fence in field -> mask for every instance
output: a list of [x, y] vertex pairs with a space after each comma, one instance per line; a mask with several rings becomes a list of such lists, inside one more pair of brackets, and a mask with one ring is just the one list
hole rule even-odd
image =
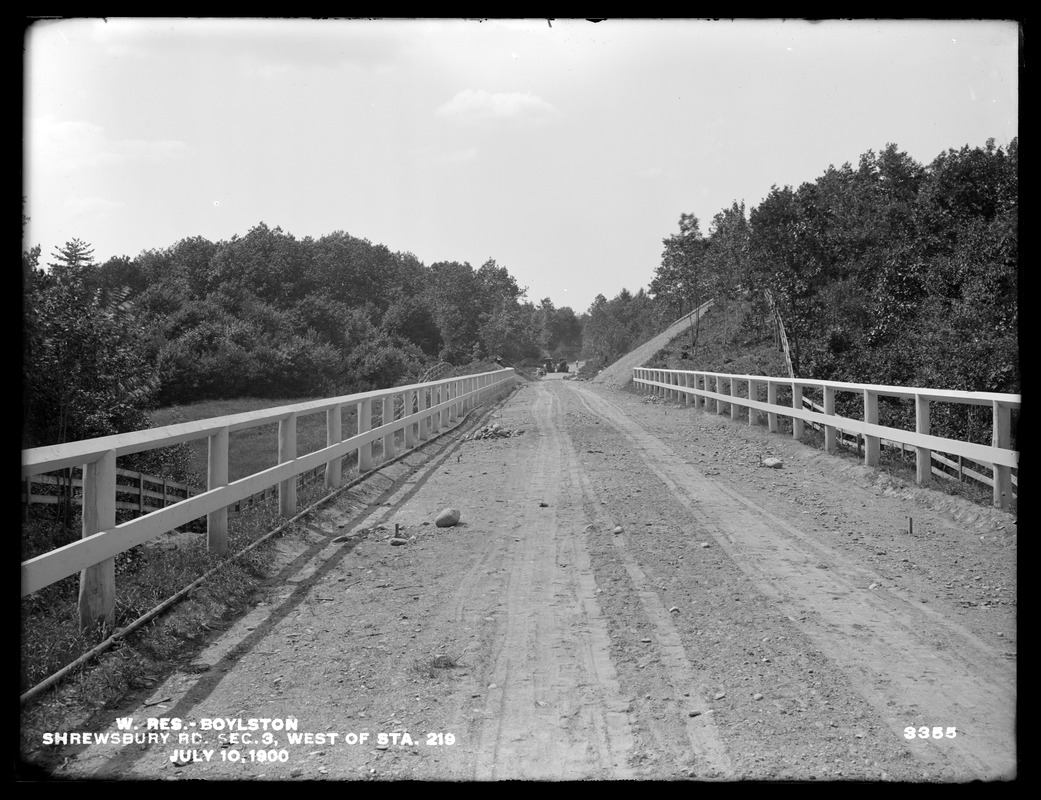
[[[793, 437], [802, 438], [806, 422], [824, 429], [825, 450], [833, 453], [843, 435], [854, 438], [867, 466], [878, 466], [882, 446], [911, 449], [915, 452], [917, 484], [928, 484], [934, 474], [973, 479], [993, 487], [993, 505], [1007, 509], [1018, 490], [1018, 453], [1012, 446], [1012, 413], [1020, 411], [1021, 397], [1017, 394], [956, 391], [799, 379], [637, 367], [633, 371], [633, 383], [668, 399], [677, 399], [700, 410], [724, 414], [729, 411], [732, 420], [738, 420], [738, 408], [748, 409], [748, 424], [759, 425], [764, 414], [769, 432], [778, 432], [778, 416], [791, 418]], [[957, 407], [969, 406], [987, 410], [990, 416], [991, 441], [989, 445], [930, 435], [930, 412], [933, 403]], [[913, 401], [915, 427], [912, 431], [879, 423], [879, 398]], [[854, 395], [863, 411], [860, 420], [836, 414], [836, 395]], [[803, 396], [806, 390], [818, 392], [824, 402], [816, 405]], [[786, 405], [778, 401], [779, 388], [791, 395]]]
[[[116, 509], [142, 515], [184, 499], [199, 492], [186, 484], [129, 470], [117, 469]], [[82, 505], [82, 490], [83, 484], [81, 468], [68, 468], [63, 475], [43, 475], [23, 476], [22, 498], [27, 516], [31, 504], [57, 505], [63, 503], [70, 503], [77, 506]]]
[[[91, 627], [99, 622], [112, 623], [115, 601], [114, 556], [198, 518], [207, 517], [207, 548], [220, 554], [226, 553], [228, 508], [272, 487], [277, 487], [280, 515], [288, 517], [296, 513], [297, 475], [324, 468], [326, 486], [333, 490], [343, 483], [342, 459], [356, 452], [359, 474], [374, 468], [374, 442], [381, 442], [384, 461], [396, 457], [399, 443], [409, 450], [450, 426], [476, 406], [508, 392], [517, 381], [513, 368], [250, 412], [22, 451], [22, 480], [33, 482], [34, 476], [82, 466], [82, 539], [21, 563], [21, 594], [26, 595], [80, 572], [80, 626]], [[209, 448], [207, 490], [124, 523], [116, 525], [118, 457], [202, 438], [207, 439]], [[278, 422], [278, 465], [229, 483], [229, 437], [232, 432]], [[296, 430], [299, 417], [325, 412], [327, 447], [304, 455], [297, 454]], [[357, 431], [344, 438], [342, 427], [343, 411], [356, 407]]]

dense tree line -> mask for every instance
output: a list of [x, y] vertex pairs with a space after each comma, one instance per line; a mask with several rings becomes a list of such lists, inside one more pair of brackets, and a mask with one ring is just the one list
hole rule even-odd
[[[438, 360], [460, 365], [498, 356], [510, 364], [550, 357], [610, 363], [710, 297], [727, 320], [733, 300], [750, 300], [754, 311], [745, 320], [766, 330], [770, 302], [781, 310], [798, 375], [824, 379], [1008, 392], [1019, 391], [1018, 320], [1018, 140], [1007, 147], [951, 149], [923, 167], [893, 145], [861, 156], [857, 166], [829, 167], [815, 182], [776, 188], [750, 213], [738, 202], [716, 214], [705, 235], [696, 216], [681, 214], [678, 232], [664, 239], [662, 257], [649, 290], [623, 291], [610, 301], [601, 294], [581, 316], [546, 299], [534, 304], [505, 268], [490, 260], [476, 269], [462, 262], [421, 263], [416, 257], [338, 231], [317, 239], [296, 237], [263, 223], [225, 242], [190, 237], [170, 247], [96, 263], [89, 245], [76, 239], [58, 250], [44, 269], [37, 246], [23, 253], [24, 318], [23, 388], [25, 446], [87, 438], [143, 426], [147, 410], [157, 404], [242, 396], [279, 398], [347, 393], [408, 382]], [[724, 346], [737, 334], [724, 324]]]
[[582, 316], [582, 332], [585, 358], [598, 369], [608, 365], [660, 332], [665, 325], [674, 321], [675, 317], [670, 315], [671, 304], [657, 301], [641, 288], [635, 294], [624, 288], [610, 301], [602, 294], [597, 295], [587, 313]]
[[736, 204], [716, 216], [706, 237], [693, 215], [681, 215], [678, 233], [668, 237], [650, 291], [659, 301], [695, 304], [711, 296], [725, 315], [733, 298], [749, 299], [758, 312], [750, 318], [763, 325], [770, 299], [776, 304], [785, 323], [797, 375], [822, 379], [998, 392], [1020, 391], [1018, 340], [1018, 139], [1007, 147], [949, 149], [924, 167], [891, 144], [879, 153], [866, 152], [855, 166], [829, 167], [815, 182], [773, 189], [746, 218], [744, 206]]
[[491, 259], [475, 270], [467, 263], [439, 262], [427, 267], [410, 253], [399, 253], [342, 232], [302, 240], [261, 223], [244, 235], [215, 243], [195, 236], [170, 247], [96, 263], [90, 246], [76, 239], [58, 250], [47, 267], [41, 266], [39, 246], [23, 254], [24, 318], [23, 388], [25, 445], [32, 446], [92, 437], [146, 426], [146, 412], [156, 405], [245, 396], [279, 398], [350, 393], [412, 381], [429, 365], [442, 360], [457, 365], [498, 357], [510, 363], [543, 357], [575, 357], [581, 348], [581, 324], [571, 308], [556, 309], [548, 298], [534, 305], [507, 270]]

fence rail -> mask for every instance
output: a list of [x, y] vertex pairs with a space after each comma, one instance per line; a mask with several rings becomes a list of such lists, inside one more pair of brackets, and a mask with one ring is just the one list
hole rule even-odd
[[[76, 466], [83, 466], [82, 539], [21, 563], [21, 595], [25, 596], [80, 571], [80, 625], [85, 628], [100, 623], [111, 625], [115, 603], [114, 556], [205, 515], [207, 519], [207, 545], [211, 551], [226, 554], [228, 508], [273, 486], [277, 487], [280, 513], [287, 518], [296, 512], [296, 476], [324, 466], [326, 485], [332, 489], [343, 484], [342, 458], [356, 451], [359, 474], [374, 468], [373, 441], [382, 440], [384, 460], [396, 456], [396, 433], [408, 450], [454, 423], [472, 408], [510, 390], [517, 380], [513, 368], [244, 413], [22, 451], [22, 479]], [[117, 457], [203, 438], [209, 440], [208, 490], [116, 526]], [[228, 473], [229, 436], [231, 432], [278, 422], [278, 465], [229, 483]], [[327, 447], [308, 454], [297, 455], [296, 428], [298, 417], [326, 413]], [[357, 407], [357, 431], [344, 439], [341, 412], [352, 405]]]
[[[731, 418], [736, 420], [738, 408], [747, 408], [749, 424], [759, 424], [761, 415], [765, 415], [768, 431], [777, 432], [779, 416], [791, 417], [793, 437], [800, 440], [807, 422], [821, 426], [824, 430], [826, 451], [835, 452], [841, 431], [863, 438], [865, 465], [878, 466], [882, 442], [911, 446], [916, 452], [916, 483], [929, 484], [934, 470], [934, 452], [989, 466], [993, 474], [987, 482], [992, 486], [994, 506], [1009, 508], [1014, 495], [1012, 469], [1018, 469], [1019, 454], [1011, 445], [1011, 411], [1020, 409], [1021, 395], [980, 392], [952, 391], [840, 382], [638, 367], [633, 370], [633, 382], [655, 393], [693, 403], [697, 409], [724, 414], [729, 407]], [[933, 402], [990, 407], [992, 419], [992, 443], [987, 445], [930, 435], [930, 406]], [[879, 397], [888, 397], [913, 400], [915, 405], [915, 431], [910, 431], [879, 424]], [[835, 400], [838, 393], [860, 395], [863, 405], [863, 419], [854, 419], [835, 414]], [[805, 407], [803, 393], [805, 389], [818, 390], [823, 394], [823, 406]], [[791, 390], [791, 405], [778, 404], [778, 390], [781, 386]], [[760, 399], [765, 387], [766, 401]], [[745, 396], [739, 395], [743, 384]]]
[[[122, 483], [117, 482], [116, 509], [143, 514], [179, 501], [199, 492], [186, 484], [129, 470], [117, 469], [117, 479], [124, 479]], [[31, 504], [55, 505], [67, 500], [74, 505], [82, 505], [83, 477], [77, 477], [75, 471], [71, 477], [51, 474], [28, 476], [23, 479], [21, 502], [26, 503], [26, 513]]]

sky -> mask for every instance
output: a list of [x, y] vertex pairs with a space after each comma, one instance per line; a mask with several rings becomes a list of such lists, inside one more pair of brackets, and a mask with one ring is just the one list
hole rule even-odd
[[715, 215], [737, 202], [754, 209], [773, 187], [814, 181], [827, 170], [893, 143], [924, 166], [949, 148], [1006, 146], [1019, 133], [1019, 25], [1013, 21], [603, 20], [344, 20], [108, 18], [36, 21], [25, 34], [23, 191], [30, 220], [23, 248], [42, 247], [41, 264], [72, 238], [91, 244], [97, 261], [167, 247], [196, 235], [218, 243], [263, 223], [300, 239], [341, 231], [431, 263], [456, 260], [477, 268], [490, 259], [508, 269], [533, 303], [545, 298], [582, 314], [596, 297], [647, 288], [683, 212], [696, 214], [706, 235]]

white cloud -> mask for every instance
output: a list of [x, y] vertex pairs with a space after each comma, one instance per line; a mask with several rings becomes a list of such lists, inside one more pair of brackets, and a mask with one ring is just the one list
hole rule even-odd
[[154, 163], [181, 158], [190, 152], [188, 145], [181, 141], [173, 140], [109, 139], [101, 126], [85, 121], [59, 120], [51, 114], [33, 119], [30, 127], [29, 150], [30, 157], [37, 166], [64, 171], [71, 171], [94, 166], [145, 162]]
[[438, 108], [436, 113], [440, 116], [466, 124], [472, 124], [484, 122], [544, 122], [557, 113], [556, 109], [548, 102], [530, 92], [492, 93], [482, 90], [465, 89], [459, 92], [449, 101]]
[[123, 208], [125, 204], [120, 202], [112, 201], [99, 197], [68, 197], [63, 204], [63, 209], [66, 214], [71, 217], [96, 216], [106, 216], [110, 213]]

